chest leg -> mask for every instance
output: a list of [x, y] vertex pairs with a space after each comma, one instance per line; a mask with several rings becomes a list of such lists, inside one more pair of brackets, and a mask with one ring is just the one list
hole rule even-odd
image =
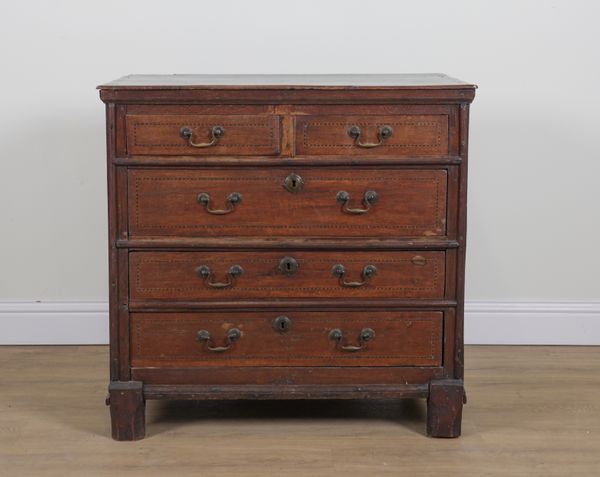
[[110, 407], [112, 431], [112, 435], [113, 439], [121, 441], [130, 441], [142, 439], [145, 435], [145, 400], [143, 394], [143, 382], [135, 381], [122, 382], [114, 381], [109, 384], [109, 397], [106, 402]]
[[427, 434], [433, 437], [446, 437], [451, 438], [460, 436], [461, 432], [462, 409], [465, 397], [463, 381], [457, 379], [431, 380], [427, 408]]

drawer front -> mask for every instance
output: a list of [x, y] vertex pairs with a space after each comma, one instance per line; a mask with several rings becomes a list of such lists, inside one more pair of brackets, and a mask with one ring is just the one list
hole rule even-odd
[[289, 250], [284, 253], [260, 251], [238, 252], [169, 252], [139, 251], [130, 253], [130, 297], [133, 302], [162, 300], [169, 301], [260, 299], [287, 298], [444, 298], [445, 251], [385, 251], [369, 252], [301, 251]]
[[127, 139], [127, 147], [129, 155], [210, 155], [214, 156], [233, 155], [275, 155], [280, 153], [280, 117], [271, 115], [142, 115], [128, 115], [126, 119]]
[[413, 115], [361, 115], [327, 116], [297, 116], [296, 121], [296, 155], [341, 155], [408, 156], [440, 156], [447, 155], [449, 150], [449, 128], [448, 115], [441, 114]]
[[445, 235], [446, 226], [447, 170], [356, 169], [345, 171], [326, 168], [308, 168], [251, 170], [239, 169], [193, 170], [151, 169], [130, 170], [128, 174], [129, 220], [130, 237], [151, 236], [274, 236], [349, 237], [416, 237]]
[[278, 312], [162, 313], [132, 313], [131, 318], [131, 345], [132, 367], [203, 366], [440, 366], [442, 361], [442, 343], [443, 313], [435, 311], [409, 312], [379, 311], [323, 312], [285, 311]]

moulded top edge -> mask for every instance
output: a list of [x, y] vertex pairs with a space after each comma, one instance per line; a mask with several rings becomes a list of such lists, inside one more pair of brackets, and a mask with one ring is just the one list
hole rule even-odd
[[426, 74], [342, 74], [320, 75], [206, 75], [184, 74], [162, 75], [129, 75], [96, 87], [100, 89], [157, 90], [198, 89], [266, 89], [304, 90], [315, 89], [333, 90], [346, 89], [474, 89], [478, 86], [438, 73], [428, 73]]

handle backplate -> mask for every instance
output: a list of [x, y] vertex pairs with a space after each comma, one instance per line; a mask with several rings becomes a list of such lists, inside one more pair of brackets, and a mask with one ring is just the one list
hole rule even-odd
[[344, 339], [344, 334], [341, 329], [336, 328], [331, 330], [329, 334], [329, 339], [336, 342], [336, 348], [342, 351], [354, 352], [362, 350], [366, 348], [368, 342], [373, 340], [375, 336], [375, 331], [370, 328], [363, 328], [359, 334], [358, 341], [358, 345], [353, 345], [343, 344]]
[[370, 264], [365, 266], [362, 271], [361, 276], [362, 280], [358, 282], [356, 281], [346, 281], [345, 277], [347, 272], [346, 267], [342, 264], [336, 264], [332, 269], [332, 274], [337, 277], [338, 277], [340, 285], [344, 287], [348, 287], [352, 288], [361, 287], [367, 284], [370, 279], [377, 273], [377, 268], [373, 265]]
[[336, 195], [336, 201], [342, 205], [342, 210], [344, 213], [357, 215], [364, 214], [370, 211], [374, 203], [378, 201], [379, 197], [378, 193], [372, 190], [366, 191], [363, 196], [363, 202], [364, 208], [352, 208], [348, 207], [350, 200], [350, 194], [346, 191], [341, 190]]
[[210, 287], [215, 288], [226, 288], [231, 287], [235, 284], [235, 279], [240, 276], [244, 273], [244, 269], [239, 265], [235, 265], [231, 266], [227, 272], [227, 282], [216, 282], [212, 281], [214, 274], [210, 267], [207, 265], [202, 265], [196, 268], [197, 275], [203, 278], [205, 284]]
[[223, 352], [229, 350], [234, 342], [238, 341], [242, 336], [241, 331], [237, 328], [232, 328], [228, 330], [225, 339], [225, 346], [216, 346], [212, 337], [209, 331], [205, 330], [199, 330], [197, 334], [197, 340], [205, 343], [208, 350], [212, 352]]
[[185, 126], [180, 129], [180, 135], [185, 139], [187, 139], [189, 145], [193, 147], [200, 148], [204, 148], [214, 146], [218, 143], [219, 139], [224, 136], [225, 132], [225, 127], [217, 125], [210, 128], [210, 141], [205, 143], [195, 143], [193, 140], [193, 132], [192, 128]]
[[347, 134], [354, 139], [354, 143], [357, 147], [366, 148], [374, 148], [380, 146], [384, 144], [385, 140], [392, 136], [393, 132], [393, 128], [389, 125], [385, 125], [378, 128], [378, 133], [377, 135], [378, 139], [378, 143], [361, 142], [360, 138], [362, 133], [361, 129], [358, 125], [354, 125], [347, 129]]
[[237, 192], [233, 192], [227, 197], [226, 202], [226, 209], [211, 209], [211, 198], [208, 193], [202, 192], [197, 197], [197, 202], [204, 206], [205, 210], [209, 213], [215, 215], [223, 215], [231, 213], [234, 211], [237, 204], [241, 203], [242, 199], [242, 195]]

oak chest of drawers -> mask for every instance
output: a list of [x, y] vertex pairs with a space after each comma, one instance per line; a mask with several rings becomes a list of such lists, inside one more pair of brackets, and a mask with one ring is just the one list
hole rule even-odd
[[434, 436], [459, 436], [463, 401], [463, 313], [466, 207], [468, 115], [476, 87], [443, 75], [334, 76], [129, 76], [98, 87], [107, 112], [110, 282], [110, 372], [109, 399], [114, 439], [135, 440], [145, 435], [144, 410], [146, 399], [217, 399], [428, 398], [427, 434]]

